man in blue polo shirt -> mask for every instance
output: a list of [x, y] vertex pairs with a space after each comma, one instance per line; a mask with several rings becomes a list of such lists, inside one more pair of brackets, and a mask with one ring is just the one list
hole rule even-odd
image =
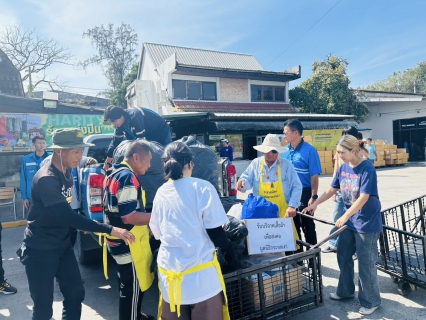
[[[312, 145], [305, 143], [302, 137], [303, 131], [303, 126], [299, 120], [293, 119], [285, 122], [283, 131], [287, 143], [289, 143], [287, 147], [289, 150], [282, 155], [282, 157], [290, 161], [294, 166], [299, 178], [302, 183], [303, 188], [301, 197], [299, 211], [312, 204], [318, 197], [317, 193], [319, 182], [318, 174], [322, 173], [320, 161], [317, 151]], [[313, 245], [317, 244], [317, 238], [314, 221], [308, 218], [297, 216], [294, 219], [295, 224], [300, 240], [301, 238], [301, 230], [303, 230], [306, 242]], [[297, 251], [303, 251], [302, 247]]]
[[228, 158], [230, 163], [233, 161], [233, 148], [227, 143], [229, 143], [228, 139], [222, 139], [220, 140], [221, 144], [220, 153], [220, 157], [226, 157]]
[[36, 151], [32, 153], [23, 157], [21, 168], [20, 183], [21, 198], [25, 209], [29, 209], [31, 197], [32, 186], [32, 182], [35, 175], [40, 168], [41, 163], [49, 154], [45, 151], [46, 147], [46, 142], [45, 137], [41, 136], [36, 136], [32, 138], [32, 143], [34, 150]]

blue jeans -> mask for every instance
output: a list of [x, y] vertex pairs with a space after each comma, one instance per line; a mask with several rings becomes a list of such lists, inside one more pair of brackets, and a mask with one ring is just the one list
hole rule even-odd
[[337, 256], [340, 273], [338, 285], [336, 293], [341, 297], [349, 297], [353, 295], [355, 291], [354, 276], [354, 261], [352, 257], [355, 252], [357, 252], [359, 272], [359, 289], [358, 296], [360, 303], [363, 307], [370, 308], [379, 306], [381, 303], [376, 264], [375, 265], [378, 255], [378, 249], [377, 244], [380, 233], [360, 233], [347, 229], [340, 234], [339, 241], [339, 245], [337, 249]]
[[[340, 191], [336, 194], [336, 201], [334, 206], [333, 217], [333, 221], [336, 222], [344, 213], [344, 204]], [[329, 245], [334, 247], [338, 247], [338, 243], [339, 235], [337, 235], [329, 240]], [[337, 227], [333, 227], [330, 231], [329, 235], [338, 230], [338, 228]]]

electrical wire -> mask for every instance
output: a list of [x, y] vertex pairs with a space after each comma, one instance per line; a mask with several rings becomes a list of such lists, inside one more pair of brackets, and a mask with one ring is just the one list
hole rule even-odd
[[318, 23], [333, 9], [343, 0], [340, 0], [335, 4], [321, 17], [307, 30], [298, 38], [289, 46], [280, 54], [271, 62], [267, 65], [269, 66], [279, 58], [287, 51], [296, 43], [306, 34]]

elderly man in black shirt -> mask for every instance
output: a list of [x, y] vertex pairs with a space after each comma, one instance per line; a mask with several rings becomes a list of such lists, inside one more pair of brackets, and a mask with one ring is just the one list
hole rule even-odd
[[107, 157], [104, 168], [106, 171], [111, 165], [114, 151], [118, 145], [122, 142], [125, 137], [128, 140], [134, 140], [138, 138], [144, 138], [150, 141], [155, 141], [164, 146], [172, 142], [171, 135], [171, 131], [170, 127], [164, 119], [160, 115], [149, 109], [145, 108], [138, 108], [124, 109], [118, 106], [109, 106], [104, 113], [104, 121], [109, 121], [116, 129], [112, 140], [107, 152]]
[[32, 320], [44, 320], [51, 319], [54, 287], [54, 277], [58, 281], [61, 292], [64, 297], [62, 319], [73, 320], [81, 319], [81, 304], [84, 298], [84, 290], [79, 269], [70, 240], [70, 228], [94, 232], [108, 233], [127, 242], [134, 242], [134, 236], [127, 230], [96, 222], [74, 212], [70, 205], [74, 183], [71, 169], [77, 167], [82, 157], [83, 148], [91, 145], [83, 143], [83, 133], [77, 129], [58, 129], [53, 134], [53, 145], [48, 147], [55, 150], [50, 164], [45, 166], [38, 171], [33, 180], [32, 196], [28, 216], [28, 225], [24, 233], [24, 239], [21, 249], [20, 261], [24, 264], [29, 284], [30, 295], [34, 303]]

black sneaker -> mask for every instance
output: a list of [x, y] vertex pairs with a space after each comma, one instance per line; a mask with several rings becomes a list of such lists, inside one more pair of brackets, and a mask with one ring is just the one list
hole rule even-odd
[[0, 286], [0, 293], [7, 294], [5, 295], [11, 294], [15, 294], [17, 291], [17, 289], [9, 284], [5, 279], [2, 284]]

